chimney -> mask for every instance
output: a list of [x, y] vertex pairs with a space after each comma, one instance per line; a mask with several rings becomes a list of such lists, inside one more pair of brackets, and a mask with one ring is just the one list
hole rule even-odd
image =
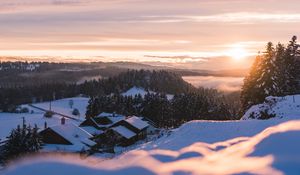
[[62, 117], [61, 120], [61, 124], [64, 125], [65, 125], [65, 117]]
[[49, 128], [47, 126], [47, 122], [45, 122], [44, 125], [44, 129], [45, 129]]

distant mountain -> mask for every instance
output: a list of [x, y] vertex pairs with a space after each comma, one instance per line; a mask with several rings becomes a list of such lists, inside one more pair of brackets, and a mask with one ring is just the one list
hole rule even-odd
[[181, 69], [164, 66], [155, 66], [142, 63], [128, 62], [110, 62], [112, 63], [104, 62], [78, 63], [60, 63], [38, 62], [0, 62], [0, 87], [10, 87], [29, 86], [33, 84], [56, 83], [72, 83], [83, 82], [86, 80], [91, 80], [100, 77], [105, 78], [114, 76], [127, 71], [128, 69], [133, 70], [166, 70], [175, 73], [180, 76], [218, 76], [224, 77], [228, 76], [237, 77], [242, 77], [246, 75], [247, 71], [243, 69], [237, 70], [222, 70], [218, 71], [206, 70], [197, 70]]

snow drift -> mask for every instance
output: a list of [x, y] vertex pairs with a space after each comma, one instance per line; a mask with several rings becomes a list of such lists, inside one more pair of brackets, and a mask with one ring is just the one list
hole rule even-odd
[[252, 106], [245, 114], [242, 118], [242, 120], [257, 119], [262, 119], [266, 118], [263, 116], [268, 116], [278, 118], [283, 118], [287, 119], [289, 118], [291, 119], [300, 118], [300, 95], [291, 95], [293, 96], [277, 97], [273, 97], [271, 96], [266, 98], [264, 103]]
[[87, 174], [161, 174], [165, 175], [174, 174], [261, 174], [296, 174], [300, 172], [300, 160], [299, 156], [300, 152], [300, 120], [289, 121], [279, 120], [271, 120], [261, 121], [255, 120], [253, 121], [219, 122], [212, 122], [196, 121], [190, 122], [157, 140], [144, 145], [138, 149], [134, 150], [112, 159], [103, 161], [103, 159], [92, 157], [85, 159], [81, 159], [78, 155], [62, 156], [55, 155], [47, 157], [38, 157], [26, 159], [14, 164], [2, 173], [6, 175], [30, 174], [57, 175], [74, 174], [72, 175]]

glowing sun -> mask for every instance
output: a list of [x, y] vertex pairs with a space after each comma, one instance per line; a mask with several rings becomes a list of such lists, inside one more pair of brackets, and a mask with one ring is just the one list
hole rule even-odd
[[228, 56], [229, 56], [235, 60], [242, 60], [247, 57], [248, 53], [243, 47], [239, 46], [236, 46], [234, 47], [230, 50], [228, 52]]

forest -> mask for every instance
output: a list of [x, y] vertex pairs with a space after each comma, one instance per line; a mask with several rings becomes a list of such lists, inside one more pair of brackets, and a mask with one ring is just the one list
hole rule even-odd
[[[123, 70], [96, 80], [86, 81], [82, 84], [63, 82], [50, 82], [41, 84], [37, 83], [30, 86], [0, 87], [0, 110], [6, 112], [15, 112], [18, 105], [26, 103], [32, 103], [77, 96], [85, 96], [90, 98], [89, 104], [86, 116], [91, 117], [95, 116], [102, 112], [115, 112], [127, 115], [135, 115], [147, 117], [161, 127], [176, 127], [185, 122], [196, 119], [207, 120], [230, 120], [239, 119], [247, 109], [256, 104], [262, 103], [267, 96], [282, 96], [300, 93], [299, 81], [300, 79], [300, 55], [299, 46], [297, 43], [297, 37], [293, 37], [292, 39], [286, 46], [280, 43], [275, 46], [270, 42], [266, 46], [266, 50], [257, 56], [248, 74], [245, 78], [241, 93], [240, 92], [226, 93], [218, 91], [214, 89], [197, 88], [186, 82], [182, 78], [180, 73], [166, 70]], [[148, 93], [145, 97], [137, 96], [124, 96], [120, 94], [135, 86], [142, 88], [146, 91], [156, 93]], [[42, 66], [28, 67], [25, 63], [17, 70], [28, 71], [43, 71], [47, 70], [47, 66], [43, 64], [44, 70], [39, 70]], [[7, 70], [7, 74], [12, 73], [14, 69], [11, 70], [7, 68], [7, 64], [1, 63], [1, 71]], [[166, 96], [170, 94], [174, 96], [171, 100]]]

